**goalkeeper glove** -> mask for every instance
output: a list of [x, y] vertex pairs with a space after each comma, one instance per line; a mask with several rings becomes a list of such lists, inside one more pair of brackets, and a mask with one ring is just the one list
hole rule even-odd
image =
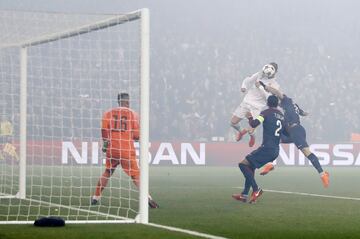
[[102, 150], [105, 154], [107, 151], [107, 150], [109, 142], [108, 141], [104, 141], [103, 144]]

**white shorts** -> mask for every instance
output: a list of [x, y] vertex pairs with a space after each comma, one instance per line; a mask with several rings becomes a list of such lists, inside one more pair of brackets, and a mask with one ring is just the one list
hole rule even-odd
[[232, 114], [235, 116], [242, 119], [246, 118], [246, 113], [249, 112], [251, 113], [254, 118], [256, 117], [261, 113], [262, 109], [263, 108], [258, 108], [250, 105], [244, 102], [242, 102], [236, 109], [234, 113]]

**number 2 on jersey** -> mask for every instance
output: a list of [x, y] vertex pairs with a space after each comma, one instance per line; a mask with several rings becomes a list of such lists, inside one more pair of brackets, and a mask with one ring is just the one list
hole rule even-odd
[[275, 131], [275, 136], [280, 136], [280, 133], [279, 133], [282, 128], [282, 124], [280, 120], [278, 120], [277, 119], [276, 124], [278, 127]]

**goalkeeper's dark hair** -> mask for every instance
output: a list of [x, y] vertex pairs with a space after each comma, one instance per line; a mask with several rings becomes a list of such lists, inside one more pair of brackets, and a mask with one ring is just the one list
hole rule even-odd
[[267, 106], [275, 108], [278, 106], [279, 101], [278, 97], [274, 95], [270, 95], [267, 99]]
[[275, 72], [279, 71], [278, 70], [278, 64], [274, 62], [268, 63], [271, 65], [275, 68]]
[[128, 93], [122, 92], [123, 93], [119, 93], [118, 96], [118, 102], [119, 106], [122, 106], [129, 107], [129, 101], [130, 97]]
[[118, 101], [123, 100], [129, 100], [129, 94], [124, 92], [120, 93], [118, 95]]

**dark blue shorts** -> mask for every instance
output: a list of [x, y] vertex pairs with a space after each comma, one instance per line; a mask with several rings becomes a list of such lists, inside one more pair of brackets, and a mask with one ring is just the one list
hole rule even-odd
[[288, 130], [283, 130], [280, 136], [280, 142], [283, 144], [288, 144], [293, 143], [293, 141], [290, 136], [288, 132], [286, 131]]
[[264, 165], [275, 160], [278, 157], [279, 153], [279, 148], [271, 148], [260, 146], [259, 148], [253, 151], [249, 154], [246, 157], [247, 161], [249, 161], [251, 165], [255, 168], [260, 168]]
[[304, 148], [309, 147], [307, 142], [306, 139], [306, 132], [303, 126], [298, 124], [288, 129], [287, 130], [289, 135], [294, 144], [296, 145], [299, 150], [300, 148], [300, 150]]

